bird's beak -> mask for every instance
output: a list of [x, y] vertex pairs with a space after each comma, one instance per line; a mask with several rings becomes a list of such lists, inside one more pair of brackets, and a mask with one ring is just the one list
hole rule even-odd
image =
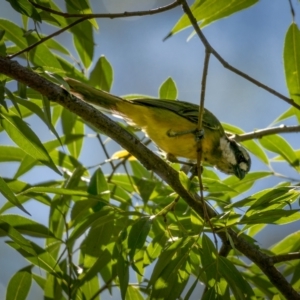
[[234, 168], [234, 174], [241, 180], [244, 178], [247, 172], [241, 169], [239, 165], [236, 165]]

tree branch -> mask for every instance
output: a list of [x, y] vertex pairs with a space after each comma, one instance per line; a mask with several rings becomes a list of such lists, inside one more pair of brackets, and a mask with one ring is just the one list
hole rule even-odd
[[157, 14], [165, 11], [170, 10], [180, 5], [177, 1], [175, 1], [168, 5], [153, 9], [144, 11], [126, 12], [122, 13], [106, 14], [72, 14], [62, 13], [35, 3], [31, 1], [29, 1], [32, 5], [45, 11], [68, 18], [71, 17], [81, 17], [70, 24], [46, 37], [43, 38], [39, 41], [27, 47], [12, 55], [7, 56], [11, 59], [21, 54], [29, 51], [53, 37], [58, 35], [78, 24], [89, 19], [98, 18], [109, 18], [111, 19], [116, 18], [120, 18], [137, 16], [141, 16]]
[[270, 264], [274, 264], [273, 265], [277, 263], [288, 261], [299, 259], [300, 259], [300, 252], [293, 252], [295, 253], [290, 253], [279, 255], [274, 256], [269, 258]]
[[276, 134], [281, 133], [291, 133], [300, 132], [300, 125], [291, 126], [281, 125], [280, 126], [271, 128], [257, 130], [252, 132], [241, 134], [236, 134], [230, 137], [232, 138], [238, 142], [240, 142], [253, 139], [258, 139], [263, 137], [264, 136]]
[[211, 54], [215, 56], [218, 61], [222, 64], [224, 68], [226, 68], [256, 85], [262, 88], [281, 99], [291, 105], [300, 110], [300, 105], [295, 102], [294, 100], [287, 97], [283, 95], [271, 88], [265, 85], [252, 77], [241, 71], [237, 69], [225, 61], [219, 54], [210, 44], [204, 35], [202, 31], [198, 25], [197, 21], [193, 15], [186, 1], [187, 0], [177, 0], [181, 5], [183, 9], [183, 10], [188, 17], [193, 27], [204, 46]]
[[[198, 195], [193, 195], [183, 187], [180, 181], [178, 173], [165, 162], [143, 145], [139, 140], [103, 114], [91, 106], [72, 95], [57, 85], [52, 83], [30, 70], [20, 65], [16, 62], [0, 56], [0, 72], [26, 85], [39, 92], [50, 100], [55, 102], [81, 117], [84, 120], [88, 122], [116, 141], [124, 148], [133, 155], [143, 164], [146, 169], [151, 169], [168, 184], [171, 186], [174, 191], [184, 199], [191, 208], [203, 218], [204, 216], [203, 206]], [[231, 229], [227, 229], [227, 233], [221, 230], [215, 230], [223, 243], [228, 244], [227, 234], [229, 234], [232, 241], [236, 249], [242, 253], [252, 261], [260, 268], [279, 291], [289, 299], [300, 299], [300, 295], [296, 292], [283, 276], [273, 265], [269, 263], [269, 256], [263, 253], [255, 246], [249, 243], [235, 232]], [[206, 204], [205, 205], [210, 218], [218, 216], [214, 210]]]
[[76, 14], [64, 13], [39, 4], [35, 3], [31, 0], [28, 1], [35, 7], [43, 10], [53, 14], [61, 16], [65, 18], [80, 17], [78, 18], [87, 17], [88, 19], [97, 18], [111, 18], [109, 19], [120, 18], [138, 16], [152, 15], [155, 14], [161, 13], [172, 9], [180, 5], [177, 1], [175, 1], [167, 5], [152, 9], [144, 11], [123, 12], [121, 13], [109, 13], [87, 14], [81, 14], [83, 13]]

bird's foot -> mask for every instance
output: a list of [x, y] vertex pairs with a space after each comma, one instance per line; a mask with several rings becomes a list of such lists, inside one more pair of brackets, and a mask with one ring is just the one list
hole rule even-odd
[[193, 134], [195, 135], [195, 139], [198, 140], [202, 139], [204, 135], [204, 130], [201, 129], [201, 130], [196, 129], [180, 131], [175, 131], [171, 129], [169, 129], [166, 134], [167, 134], [167, 136], [172, 138], [188, 134]]
[[194, 133], [196, 143], [197, 142], [198, 142], [203, 139], [204, 135], [204, 131], [202, 128], [201, 130], [195, 129], [193, 133]]

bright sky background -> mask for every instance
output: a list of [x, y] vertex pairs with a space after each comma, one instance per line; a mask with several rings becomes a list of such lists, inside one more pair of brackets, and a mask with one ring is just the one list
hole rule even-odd
[[[100, 55], [105, 55], [114, 69], [114, 84], [111, 92], [117, 95], [136, 93], [157, 96], [159, 87], [168, 77], [172, 77], [178, 85], [179, 99], [199, 104], [200, 85], [204, 56], [204, 48], [196, 35], [188, 42], [186, 41], [193, 29], [188, 29], [163, 42], [163, 38], [167, 35], [182, 14], [182, 9], [179, 7], [173, 10], [159, 15], [121, 19], [98, 19], [100, 30], [95, 35], [96, 48], [95, 63]], [[288, 1], [276, 0], [263, 0], [251, 8], [214, 23], [204, 29], [204, 33], [211, 44], [227, 62], [284, 95], [288, 95], [285, 82], [282, 54], [285, 34], [292, 20]], [[222, 122], [230, 123], [247, 131], [268, 127], [276, 117], [289, 108], [288, 104], [224, 68], [212, 56], [209, 67], [205, 106], [215, 114]], [[167, 4], [172, 1], [138, 0], [91, 0], [95, 12], [118, 12], [148, 9]], [[7, 271], [0, 273], [0, 298], [3, 298], [4, 287], [13, 273], [26, 264], [18, 254], [8, 246], [4, 246], [1, 238], [0, 249], [0, 268]], [[265, 247], [279, 240], [297, 227], [297, 225], [276, 226], [276, 236], [274, 232], [275, 226], [269, 226], [265, 233], [258, 236], [259, 244]], [[88, 165], [93, 164], [95, 155], [99, 155], [99, 162], [103, 160], [98, 152], [100, 148], [91, 141], [85, 145], [81, 161]], [[20, 18], [6, 1], [1, 1], [0, 17], [12, 20], [20, 24]], [[280, 180], [271, 178], [263, 180], [256, 184], [255, 190], [274, 186]], [[46, 220], [46, 214], [40, 211], [33, 211], [38, 208], [35, 204], [27, 206], [35, 219], [41, 222]], [[274, 164], [275, 170], [296, 178], [300, 175], [290, 168], [283, 167], [279, 164]], [[300, 148], [300, 134], [284, 135], [296, 150]], [[66, 33], [57, 38], [67, 48], [72, 47], [72, 41]], [[31, 180], [53, 175], [39, 173], [35, 171], [22, 179]], [[267, 170], [265, 166], [254, 157], [252, 171]], [[33, 123], [32, 128], [44, 136], [46, 140], [53, 138], [45, 128], [36, 128]], [[0, 175], [9, 176], [15, 172], [1, 166]], [[300, 19], [299, 1], [293, 1], [296, 14], [296, 21]], [[42, 26], [42, 32], [48, 34], [57, 29], [49, 27], [44, 30]], [[8, 140], [0, 136], [0, 143], [6, 144]], [[296, 124], [295, 120], [284, 123], [288, 125]]]

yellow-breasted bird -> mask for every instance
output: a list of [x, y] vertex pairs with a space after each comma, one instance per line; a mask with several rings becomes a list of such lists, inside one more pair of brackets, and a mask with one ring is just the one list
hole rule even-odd
[[[88, 103], [101, 108], [124, 119], [142, 129], [157, 146], [171, 157], [181, 157], [193, 160], [197, 160], [197, 148], [196, 131], [198, 120], [199, 106], [188, 102], [157, 99], [142, 99], [126, 100], [95, 88], [70, 78], [64, 78], [70, 87], [70, 92]], [[250, 168], [251, 164], [250, 156], [247, 151], [235, 141], [229, 138], [226, 134], [219, 120], [208, 110], [204, 109], [202, 126], [204, 130], [201, 143], [202, 151], [201, 157], [203, 161], [215, 167], [226, 174], [233, 174], [242, 180]]]

